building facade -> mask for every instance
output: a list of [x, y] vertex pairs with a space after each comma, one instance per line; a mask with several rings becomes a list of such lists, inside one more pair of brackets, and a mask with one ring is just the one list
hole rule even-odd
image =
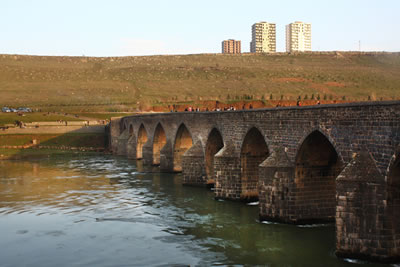
[[276, 52], [276, 23], [260, 22], [252, 25], [252, 40], [250, 44], [250, 52], [255, 53], [272, 53]]
[[222, 43], [222, 53], [231, 54], [240, 54], [241, 52], [241, 41], [233, 40], [234, 39], [230, 39], [228, 40], [224, 40]]
[[297, 21], [293, 23], [286, 25], [286, 52], [300, 52], [311, 51], [311, 24]]

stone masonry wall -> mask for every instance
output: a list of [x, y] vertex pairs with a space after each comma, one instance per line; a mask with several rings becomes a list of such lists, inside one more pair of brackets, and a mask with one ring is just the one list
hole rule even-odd
[[215, 188], [215, 197], [218, 199], [223, 199], [240, 200], [241, 194], [241, 183], [240, 179], [241, 175], [240, 164], [240, 159], [236, 155], [235, 147], [232, 143], [228, 143], [214, 156], [214, 166]]
[[205, 164], [204, 156], [204, 152], [200, 141], [194, 145], [187, 151], [185, 153], [182, 158], [183, 174], [183, 185], [189, 185], [206, 186], [206, 176], [204, 162]]
[[[214, 128], [220, 132], [225, 146], [214, 156], [215, 198], [240, 200], [242, 192], [241, 174], [242, 170], [240, 153], [246, 134], [254, 127], [260, 132], [266, 143], [270, 156], [260, 165], [258, 174], [260, 218], [296, 223], [301, 223], [302, 218], [314, 218], [312, 214], [306, 214], [309, 209], [305, 206], [301, 209], [297, 206], [301, 203], [296, 195], [300, 188], [295, 179], [296, 158], [303, 143], [313, 133], [317, 132], [324, 136], [333, 147], [341, 166], [337, 173], [347, 166], [336, 180], [335, 186], [337, 203], [336, 212], [337, 232], [337, 254], [343, 256], [363, 257], [380, 260], [393, 259], [399, 256], [398, 250], [394, 246], [400, 247], [399, 238], [394, 236], [391, 224], [386, 221], [387, 213], [387, 187], [386, 183], [389, 163], [400, 143], [400, 101], [393, 101], [298, 107], [286, 107], [258, 110], [216, 112], [190, 112], [154, 114], [126, 117], [121, 119], [119, 131], [111, 129], [112, 137], [111, 143], [113, 151], [123, 155], [123, 147], [127, 139], [121, 131], [132, 126], [134, 135], [138, 136], [139, 127], [143, 124], [148, 134], [147, 151], [151, 154], [156, 126], [160, 123], [165, 131], [166, 143], [160, 153], [160, 171], [173, 171], [174, 149], [178, 129], [183, 124], [188, 130], [196, 147], [187, 151], [204, 151], [208, 136]], [[183, 174], [188, 180], [198, 183], [205, 170], [204, 156], [188, 155], [183, 157]], [[374, 167], [373, 175], [359, 175], [349, 167], [354, 153], [367, 152]], [[285, 164], [275, 166], [271, 163], [281, 158], [285, 158]], [[353, 179], [362, 176], [375, 178], [369, 181]], [[358, 167], [361, 169], [373, 166], [369, 165]], [[307, 192], [311, 197], [314, 192]], [[116, 127], [115, 122], [111, 127]]]
[[337, 256], [382, 261], [387, 262], [399, 260], [399, 255], [393, 254], [392, 251], [396, 246], [388, 221], [389, 217], [385, 216], [387, 207], [385, 179], [377, 169], [374, 161], [369, 152], [362, 152], [357, 154], [351, 162], [346, 167], [337, 179], [337, 184], [336, 229], [336, 252]]
[[272, 152], [271, 156], [266, 159], [259, 167], [260, 176], [259, 185], [259, 216], [261, 221], [265, 220], [289, 223], [294, 223], [298, 220], [297, 211], [295, 207], [295, 198], [294, 169], [293, 163], [291, 163], [283, 149], [278, 149]]

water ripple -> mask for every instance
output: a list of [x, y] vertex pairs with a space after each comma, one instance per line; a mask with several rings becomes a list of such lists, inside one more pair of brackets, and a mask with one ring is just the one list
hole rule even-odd
[[5, 266], [132, 266], [217, 266], [221, 265], [322, 266], [337, 266], [349, 264], [335, 258], [332, 254], [335, 236], [333, 227], [311, 227], [302, 228], [257, 221], [258, 213], [257, 203], [250, 205], [227, 201], [215, 201], [213, 192], [200, 188], [182, 187], [182, 176], [178, 174], [159, 174], [157, 168], [145, 167], [120, 157], [101, 155], [97, 156], [73, 158], [63, 157], [32, 162], [5, 162], [1, 164], [0, 194], [0, 257]]

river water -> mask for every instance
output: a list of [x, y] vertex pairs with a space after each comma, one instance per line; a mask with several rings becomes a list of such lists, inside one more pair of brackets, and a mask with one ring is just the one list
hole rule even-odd
[[157, 168], [144, 169], [139, 163], [124, 158], [105, 155], [73, 155], [30, 161], [0, 161], [0, 266], [184, 266], [237, 265], [296, 266], [351, 266], [357, 264], [372, 266], [368, 263], [352, 263], [338, 259], [334, 254], [335, 244], [334, 225], [302, 226], [258, 222], [258, 207], [235, 202], [214, 200], [212, 191], [208, 189], [182, 186], [182, 176], [178, 174], [159, 174]]

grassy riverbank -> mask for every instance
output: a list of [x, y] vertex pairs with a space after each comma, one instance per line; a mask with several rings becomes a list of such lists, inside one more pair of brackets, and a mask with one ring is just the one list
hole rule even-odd
[[11, 146], [25, 146], [32, 145], [34, 140], [36, 140], [38, 146], [42, 146], [61, 147], [59, 148], [66, 147], [93, 148], [104, 148], [105, 146], [106, 138], [104, 134], [90, 133], [68, 133], [64, 134], [12, 134], [0, 135], [0, 147]]
[[72, 155], [89, 154], [94, 155], [100, 153], [93, 151], [76, 151], [72, 150], [52, 149], [8, 149], [0, 148], [0, 160], [14, 160], [35, 159], [50, 158], [52, 157]]
[[252, 54], [232, 55], [214, 54], [170, 56], [124, 57], [91, 58], [87, 57], [60, 57], [0, 55], [0, 85], [1, 91], [0, 106], [27, 106], [45, 111], [80, 112], [111, 112], [143, 110], [170, 104], [189, 102], [195, 104], [200, 101], [211, 100], [230, 102], [249, 100], [268, 101], [272, 99], [295, 100], [299, 97], [303, 99], [310, 99], [319, 97], [323, 100], [336, 100], [356, 101], [400, 99], [400, 53], [355, 53], [343, 52], [321, 53], [316, 52], [301, 54]]
[[39, 122], [44, 122], [61, 121], [59, 120], [66, 121], [82, 121], [82, 119], [71, 116], [68, 116], [50, 113], [50, 114], [42, 112], [34, 112], [32, 113], [23, 113], [23, 116], [18, 115], [17, 113], [0, 113], [0, 126], [8, 124], [14, 124], [16, 120], [17, 121], [23, 121], [24, 123]]

